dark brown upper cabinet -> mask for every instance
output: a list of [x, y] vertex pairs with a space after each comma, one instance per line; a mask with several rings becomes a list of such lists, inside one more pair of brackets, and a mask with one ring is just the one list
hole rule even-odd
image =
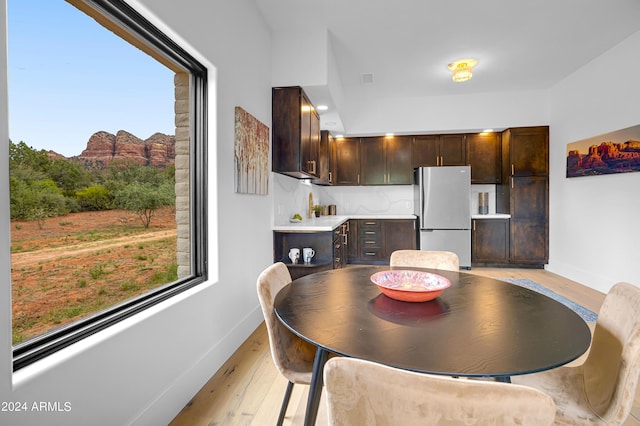
[[360, 185], [377, 185], [412, 184], [413, 180], [411, 150], [411, 137], [401, 136], [385, 137], [366, 137], [360, 139], [360, 157], [361, 161], [360, 168]]
[[549, 172], [549, 130], [548, 126], [540, 126], [536, 127], [531, 127], [513, 128], [505, 130], [502, 134], [502, 144], [503, 170], [507, 176], [547, 176]]
[[320, 122], [319, 117], [314, 107], [301, 87], [296, 86], [292, 87], [277, 87], [272, 89], [272, 171], [300, 178], [319, 178], [320, 146]]
[[409, 185], [413, 184], [412, 149], [412, 141], [410, 136], [393, 136], [386, 139], [385, 153], [387, 160], [387, 180], [386, 184], [396, 184]]
[[334, 140], [335, 146], [335, 185], [359, 185], [360, 181], [360, 138], [341, 138]]
[[501, 162], [501, 135], [498, 133], [488, 133], [466, 134], [467, 161], [471, 168], [471, 184], [492, 184], [501, 183], [502, 179]]
[[323, 130], [320, 133], [319, 155], [318, 166], [318, 179], [313, 179], [313, 183], [321, 185], [331, 185], [333, 176], [332, 171], [332, 165], [335, 161], [335, 146], [333, 138], [329, 131]]
[[419, 167], [440, 166], [462, 166], [467, 164], [466, 157], [466, 140], [464, 134], [449, 134], [445, 135], [421, 135], [413, 137], [413, 147], [412, 151], [413, 163], [413, 168]]

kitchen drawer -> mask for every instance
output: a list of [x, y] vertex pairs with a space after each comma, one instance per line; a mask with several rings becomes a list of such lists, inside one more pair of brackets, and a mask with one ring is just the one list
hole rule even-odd
[[358, 228], [359, 228], [359, 232], [363, 232], [365, 230], [376, 230], [380, 231], [382, 227], [382, 220], [370, 219], [363, 220], [365, 219], [359, 221]]
[[385, 256], [385, 251], [383, 247], [383, 243], [382, 220], [370, 219], [364, 219], [358, 221], [358, 231], [359, 243], [358, 248], [359, 256], [359, 260], [364, 263], [376, 262], [384, 260]]
[[383, 238], [382, 235], [382, 222], [379, 220], [360, 220], [358, 228], [358, 235], [361, 249], [380, 248], [382, 245]]
[[360, 259], [366, 263], [368, 261], [378, 261], [385, 260], [386, 257], [383, 248], [379, 247], [370, 247], [372, 248], [360, 247]]
[[359, 246], [364, 250], [374, 248], [378, 248], [382, 247], [382, 239], [380, 234], [375, 235], [367, 236], [366, 236], [359, 239]]
[[416, 249], [416, 242], [415, 219], [355, 219], [350, 221], [352, 223], [351, 230], [358, 237], [349, 242], [349, 263], [358, 264], [388, 264], [391, 251], [402, 249]]

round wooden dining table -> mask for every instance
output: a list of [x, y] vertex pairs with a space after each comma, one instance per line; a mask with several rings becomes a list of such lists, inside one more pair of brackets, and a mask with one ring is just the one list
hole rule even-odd
[[450, 280], [451, 286], [435, 299], [427, 302], [400, 302], [384, 295], [369, 278], [376, 272], [392, 269], [388, 266], [356, 266], [312, 274], [294, 280], [276, 295], [274, 306], [277, 317], [291, 331], [317, 348], [305, 419], [305, 424], [314, 424], [321, 395], [323, 367], [330, 353], [367, 360], [406, 370], [457, 377], [490, 377], [509, 382], [511, 376], [539, 372], [557, 367], [576, 359], [588, 349], [591, 337], [589, 328], [583, 319], [571, 309], [547, 296], [507, 282], [462, 272], [417, 268], [394, 268], [418, 270], [438, 274]]

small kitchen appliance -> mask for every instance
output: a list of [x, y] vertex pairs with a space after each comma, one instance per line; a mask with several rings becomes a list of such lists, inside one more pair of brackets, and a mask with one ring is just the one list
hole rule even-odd
[[478, 195], [478, 213], [483, 215], [488, 214], [489, 206], [489, 193], [487, 192], [479, 192]]

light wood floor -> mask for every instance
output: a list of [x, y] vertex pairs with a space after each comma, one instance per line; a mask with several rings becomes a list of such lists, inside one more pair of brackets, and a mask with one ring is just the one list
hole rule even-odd
[[[169, 425], [174, 426], [237, 425], [275, 425], [287, 382], [277, 371], [271, 357], [266, 329], [263, 322], [234, 354], [192, 399]], [[604, 294], [544, 270], [531, 269], [474, 268], [468, 272], [496, 278], [528, 278], [598, 313]], [[284, 425], [303, 425], [308, 386], [295, 384]], [[632, 413], [625, 426], [640, 426], [640, 393], [637, 393]], [[324, 397], [322, 398], [317, 420], [318, 425], [327, 424]]]

